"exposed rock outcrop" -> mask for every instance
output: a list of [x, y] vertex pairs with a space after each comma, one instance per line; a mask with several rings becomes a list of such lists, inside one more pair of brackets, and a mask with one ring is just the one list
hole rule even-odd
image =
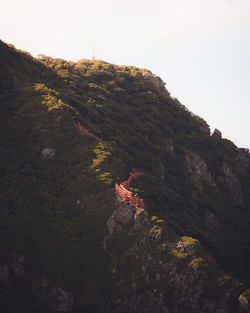
[[206, 162], [198, 155], [194, 153], [188, 153], [186, 157], [186, 159], [187, 167], [190, 173], [196, 176], [199, 180], [198, 183], [196, 179], [196, 185], [200, 185], [198, 186], [202, 189], [201, 183], [200, 180], [201, 179], [205, 180], [210, 186], [215, 187], [216, 185], [213, 177], [210, 171], [208, 170]]
[[37, 295], [37, 303], [38, 307], [43, 307], [50, 311], [57, 312], [70, 312], [73, 306], [74, 298], [72, 293], [68, 291], [63, 290], [62, 288], [54, 285], [51, 281], [44, 277], [39, 281], [37, 283], [33, 288], [33, 292]]
[[247, 175], [250, 168], [250, 159], [249, 150], [244, 148], [236, 148], [237, 154], [236, 158], [237, 160], [237, 172], [243, 177]]
[[249, 305], [248, 299], [243, 295], [241, 294], [239, 297], [239, 304], [241, 308], [241, 309], [246, 310], [248, 309]]
[[[50, 281], [47, 277], [42, 277], [38, 274], [35, 279], [31, 279], [31, 273], [29, 272], [29, 268], [25, 268], [24, 264], [25, 258], [23, 254], [14, 254], [16, 253], [10, 255], [10, 260], [9, 264], [0, 264], [0, 285], [4, 287], [4, 293], [9, 297], [18, 297], [21, 293], [20, 286], [26, 286], [27, 280], [29, 281], [28, 287], [24, 287], [27, 289], [26, 292], [32, 294], [33, 299], [30, 299], [30, 306], [31, 308], [34, 304], [38, 309], [42, 307], [46, 312], [70, 312], [73, 306], [74, 302], [74, 298], [72, 293], [63, 289]], [[22, 304], [22, 299], [19, 300]], [[14, 305], [18, 305], [18, 301], [17, 303]]]
[[53, 159], [55, 157], [56, 153], [56, 149], [45, 147], [42, 151], [42, 155], [44, 158]]
[[200, 127], [200, 131], [204, 133], [205, 134], [210, 135], [210, 129], [208, 125], [204, 122]]
[[222, 137], [222, 134], [216, 127], [212, 135], [213, 136], [219, 139], [223, 138]]
[[104, 250], [106, 247], [108, 242], [112, 239], [114, 235], [122, 229], [122, 226], [132, 220], [133, 215], [134, 217], [135, 210], [134, 208], [124, 203], [125, 204], [122, 204], [114, 210], [112, 214], [108, 219], [106, 224], [107, 228], [107, 234], [104, 239]]
[[145, 215], [145, 211], [141, 209], [137, 209], [134, 215], [134, 224], [133, 228], [136, 232], [137, 231], [143, 228], [147, 225], [149, 224], [149, 220], [148, 219]]
[[8, 264], [3, 264], [5, 263], [0, 264], [0, 283], [4, 284], [2, 285], [7, 285], [11, 284], [11, 277], [12, 275], [12, 279], [16, 280], [17, 279], [22, 279], [24, 275], [24, 255], [12, 254], [10, 257], [10, 263]]
[[[155, 241], [154, 248], [150, 242], [151, 238], [149, 237], [136, 242], [131, 250], [134, 259], [139, 264], [136, 266], [127, 265], [130, 270], [129, 272], [124, 272], [122, 267], [117, 267], [113, 272], [113, 278], [116, 285], [116, 296], [112, 305], [112, 312], [117, 313], [132, 313], [143, 312], [150, 313], [154, 312], [161, 313], [185, 313], [189, 312], [196, 313], [229, 313], [228, 302], [233, 295], [229, 289], [229, 293], [223, 292], [223, 287], [220, 287], [216, 290], [209, 290], [210, 296], [206, 293], [208, 274], [208, 266], [203, 258], [198, 256], [200, 247], [199, 241], [190, 237], [182, 237], [178, 242], [166, 242], [167, 250], [162, 250], [162, 245], [159, 241]], [[172, 255], [171, 259], [164, 257], [165, 253]], [[164, 253], [159, 255], [157, 252], [159, 248]], [[122, 296], [126, 292], [126, 299]], [[146, 246], [150, 243], [151, 249]], [[127, 262], [132, 262], [129, 258]], [[218, 277], [219, 280], [224, 278]], [[228, 280], [233, 281], [229, 277]], [[212, 296], [216, 293], [216, 297]]]
[[142, 77], [143, 80], [148, 82], [153, 85], [159, 94], [166, 97], [170, 97], [170, 94], [165, 87], [165, 83], [159, 78], [161, 77], [155, 76], [154, 76], [148, 72], [148, 74], [143, 74]]
[[218, 224], [217, 220], [214, 214], [210, 211], [206, 210], [204, 214], [204, 220], [205, 224], [209, 229], [213, 231], [217, 230], [219, 225]]
[[233, 199], [239, 204], [241, 205], [242, 204], [244, 199], [241, 186], [240, 183], [228, 165], [224, 163], [223, 166], [223, 171], [226, 177], [226, 183], [229, 190]]
[[149, 220], [148, 219], [145, 215], [145, 211], [143, 209], [137, 208], [137, 209], [125, 203], [123, 203], [113, 211], [112, 215], [109, 217], [106, 224], [107, 228], [107, 234], [104, 239], [104, 250], [106, 247], [108, 242], [114, 237], [116, 233], [120, 232], [123, 228], [123, 226], [124, 226], [130, 222], [134, 224], [133, 225], [129, 232], [138, 231], [145, 227], [145, 226], [149, 224]]
[[236, 148], [237, 152], [241, 153], [242, 154], [247, 154], [248, 156], [249, 152], [249, 149], [247, 148]]
[[166, 141], [165, 147], [168, 152], [173, 152], [174, 150], [173, 139], [171, 138], [167, 138]]
[[73, 305], [73, 302], [74, 298], [72, 293], [64, 290], [60, 287], [55, 286], [51, 281], [44, 277], [36, 286], [33, 291], [38, 295], [38, 301], [41, 301], [40, 302], [39, 306], [43, 305], [53, 312], [68, 312], [72, 309]]
[[199, 244], [199, 241], [194, 239], [190, 237], [184, 237], [186, 236], [182, 237], [180, 241], [178, 243], [177, 241], [176, 248], [177, 250], [183, 253], [194, 254], [195, 249], [196, 249]]

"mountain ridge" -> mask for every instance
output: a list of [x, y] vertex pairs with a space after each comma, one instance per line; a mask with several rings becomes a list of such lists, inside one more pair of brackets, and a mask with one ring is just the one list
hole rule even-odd
[[[231, 141], [212, 135], [206, 122], [193, 114], [167, 91], [162, 80], [147, 70], [134, 67], [118, 66], [99, 60], [82, 60], [75, 63], [43, 56], [36, 59], [0, 41], [1, 141], [1, 172], [2, 176], [1, 205], [1, 299], [7, 312], [14, 312], [19, 305], [22, 312], [153, 312], [239, 312], [248, 310], [249, 266], [249, 247], [250, 161], [249, 153], [236, 147]], [[114, 185], [127, 179], [132, 168], [145, 173], [137, 180], [133, 181], [129, 190], [135, 195], [144, 199], [146, 210], [142, 213], [116, 199]], [[73, 125], [76, 117], [84, 128], [103, 140], [99, 142], [89, 136], [79, 134]], [[99, 301], [91, 301], [93, 294]]]

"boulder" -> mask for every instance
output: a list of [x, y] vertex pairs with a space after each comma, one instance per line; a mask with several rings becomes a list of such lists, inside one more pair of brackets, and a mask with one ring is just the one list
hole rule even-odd
[[239, 306], [242, 307], [240, 308], [244, 310], [248, 309], [249, 305], [248, 299], [244, 296], [241, 294], [238, 299], [239, 301]]
[[212, 135], [213, 136], [220, 139], [222, 138], [222, 134], [216, 127]]
[[54, 158], [56, 153], [56, 149], [45, 147], [42, 151], [42, 156], [45, 158], [52, 159]]
[[149, 220], [148, 219], [145, 215], [145, 211], [142, 209], [138, 208], [135, 213], [134, 218], [134, 224], [133, 228], [135, 231], [139, 230], [143, 228], [147, 225], [149, 224]]

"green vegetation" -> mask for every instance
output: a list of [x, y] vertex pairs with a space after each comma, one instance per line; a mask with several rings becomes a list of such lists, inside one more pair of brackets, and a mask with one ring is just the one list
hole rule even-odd
[[[148, 254], [174, 262], [188, 273], [201, 269], [210, 273], [206, 291], [214, 296], [215, 285], [221, 293], [231, 290], [237, 285], [224, 271], [250, 287], [249, 254], [250, 192], [249, 155], [239, 153], [231, 141], [210, 136], [209, 127], [204, 120], [188, 111], [178, 100], [171, 97], [160, 78], [155, 76], [148, 70], [127, 66], [118, 66], [102, 61], [81, 60], [76, 63], [41, 55], [37, 59], [0, 41], [0, 163], [1, 185], [0, 218], [0, 263], [9, 265], [12, 253], [25, 256], [25, 264], [32, 274], [26, 286], [31, 303], [27, 304], [25, 299], [14, 302], [12, 313], [22, 303], [22, 312], [36, 304], [37, 298], [32, 294], [37, 282], [43, 275], [56, 285], [75, 294], [74, 312], [111, 312], [107, 305], [114, 292], [111, 267], [114, 263], [125, 275], [140, 280], [139, 269], [148, 262]], [[126, 227], [113, 239], [107, 251], [103, 251], [103, 241], [106, 234], [106, 222], [118, 204], [114, 192], [114, 182], [119, 183], [127, 179], [132, 168], [145, 172], [141, 177], [132, 181], [131, 192], [144, 199], [149, 225], [138, 233], [130, 233], [131, 224]], [[233, 196], [224, 169], [226, 163], [241, 186], [244, 201], [240, 204]], [[84, 127], [104, 140], [99, 142], [89, 136], [80, 134], [74, 127], [73, 119], [77, 118]], [[166, 241], [181, 242], [184, 250], [173, 247], [168, 249]], [[139, 258], [134, 259], [130, 251], [142, 242], [142, 248], [138, 248]], [[154, 276], [156, 266], [152, 260], [147, 268], [149, 275]], [[167, 283], [166, 288], [175, 300], [179, 291], [170, 288]], [[196, 250], [195, 254], [185, 251], [185, 247]], [[207, 173], [213, 177], [214, 186], [210, 181]], [[15, 290], [15, 297], [20, 298], [19, 290]], [[155, 288], [162, 288], [159, 282], [155, 282]], [[52, 155], [46, 155], [45, 150], [53, 151]], [[2, 292], [0, 296], [3, 300], [6, 294]], [[146, 286], [139, 286], [140, 291]], [[95, 301], [90, 300], [95, 294]], [[170, 296], [166, 296], [170, 304]]]

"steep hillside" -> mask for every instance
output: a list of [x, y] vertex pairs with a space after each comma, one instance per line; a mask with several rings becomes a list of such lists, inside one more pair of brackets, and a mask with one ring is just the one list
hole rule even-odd
[[[94, 312], [133, 313], [190, 312], [233, 313], [249, 311], [250, 287], [250, 156], [247, 150], [237, 148], [230, 140], [222, 139], [218, 131], [211, 135], [209, 127], [204, 120], [188, 111], [178, 100], [171, 97], [161, 79], [147, 70], [134, 67], [113, 65], [99, 60], [81, 60], [76, 63], [48, 57], [42, 55], [37, 59], [0, 41], [0, 141], [1, 200], [0, 205], [0, 300], [5, 312]], [[116, 195], [114, 186], [127, 180], [133, 168], [141, 173], [126, 186], [127, 192], [143, 202], [145, 209], [131, 205]]]

